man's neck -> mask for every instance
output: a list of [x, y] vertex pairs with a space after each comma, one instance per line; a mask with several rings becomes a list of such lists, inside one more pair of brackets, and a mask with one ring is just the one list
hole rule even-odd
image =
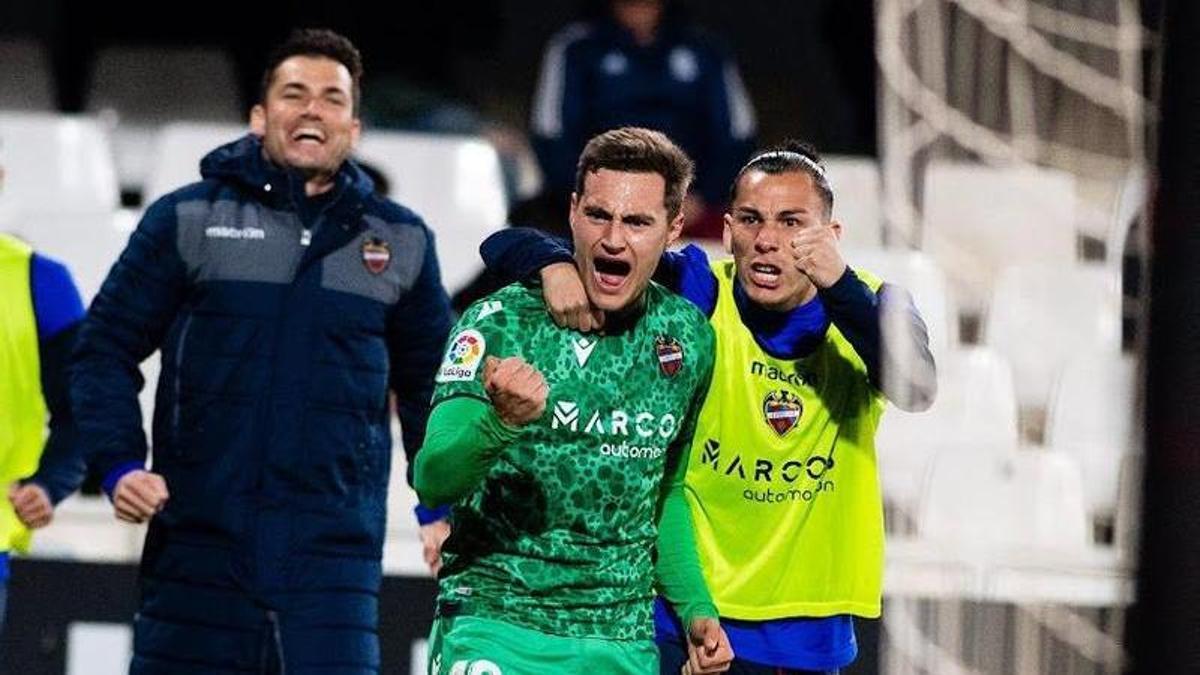
[[306, 197], [312, 197], [327, 193], [335, 186], [337, 171], [332, 172], [297, 169], [281, 162], [277, 162], [267, 151], [265, 146], [262, 151], [262, 155], [269, 164], [288, 173], [301, 177], [304, 181], [305, 193]]
[[818, 297], [814, 289], [809, 298], [787, 310], [768, 308], [752, 301], [741, 286], [740, 282], [735, 281], [734, 297], [741, 323], [751, 332], [759, 346], [776, 358], [791, 359], [799, 358], [809, 354], [823, 338], [828, 328], [828, 319], [822, 303], [813, 301]]
[[603, 331], [608, 334], [621, 333], [635, 325], [644, 313], [646, 306], [646, 293], [642, 292], [634, 301], [619, 309], [606, 311]]
[[307, 197], [312, 197], [327, 193], [334, 187], [335, 183], [333, 174], [322, 173], [314, 176], [308, 177], [305, 183], [305, 192]]

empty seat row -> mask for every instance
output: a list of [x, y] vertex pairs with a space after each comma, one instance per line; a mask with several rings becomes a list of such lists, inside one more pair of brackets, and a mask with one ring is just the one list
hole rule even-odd
[[[0, 114], [0, 139], [4, 140], [5, 187], [0, 199], [6, 213], [4, 227], [18, 232], [47, 252], [61, 256], [78, 273], [92, 280], [94, 268], [106, 270], [115, 259], [112, 228], [95, 226], [97, 222], [111, 221], [119, 203], [119, 185], [111, 162], [112, 149], [106, 129], [94, 118], [83, 116], [56, 116], [27, 113]], [[380, 170], [391, 184], [391, 196], [423, 216], [437, 236], [444, 283], [452, 292], [468, 282], [482, 267], [476, 248], [484, 237], [505, 224], [507, 206], [499, 160], [493, 147], [480, 138], [377, 131], [364, 135], [357, 154]], [[200, 179], [199, 162], [205, 153], [246, 133], [245, 126], [236, 124], [178, 123], [167, 125], [158, 133], [149, 194], [153, 198]], [[128, 229], [116, 228], [117, 236], [128, 237]]]
[[1138, 499], [1136, 462], [1126, 467], [1115, 541], [1095, 544], [1091, 538], [1082, 477], [1073, 457], [1049, 450], [1018, 450], [1001, 446], [977, 446], [969, 448], [946, 448], [935, 456], [924, 482], [913, 534], [888, 537], [884, 592], [893, 597], [956, 598], [1005, 603], [1065, 605], [1075, 607], [1120, 607], [1133, 602], [1136, 524]]
[[932, 459], [942, 453], [970, 454], [997, 448], [1037, 453], [1049, 451], [1072, 460], [1082, 473], [1085, 510], [1090, 516], [1109, 520], [1116, 511], [1122, 463], [1140, 453], [1138, 391], [1134, 359], [1127, 355], [1093, 351], [1079, 353], [1056, 372], [1044, 446], [1030, 446], [1020, 440], [1013, 370], [995, 350], [977, 347], [952, 351], [942, 355], [938, 362], [939, 394], [930, 411], [912, 414], [889, 408], [881, 422], [876, 441], [882, 488], [887, 502], [907, 514], [915, 513]]

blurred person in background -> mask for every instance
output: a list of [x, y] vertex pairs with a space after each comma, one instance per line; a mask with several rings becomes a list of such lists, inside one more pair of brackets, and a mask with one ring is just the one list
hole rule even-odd
[[[756, 128], [755, 114], [734, 60], [716, 41], [688, 21], [680, 8], [668, 0], [609, 0], [596, 20], [568, 25], [552, 38], [546, 47], [531, 113], [531, 138], [544, 175], [546, 211], [551, 224], [547, 229], [561, 233], [575, 172], [575, 161], [588, 139], [599, 133], [626, 125], [661, 130], [687, 151], [697, 164], [697, 179], [685, 205], [685, 236], [720, 238], [726, 187], [753, 147]], [[546, 217], [517, 210], [512, 222], [540, 224]]]
[[[56, 504], [79, 488], [84, 476], [84, 466], [69, 402], [67, 366], [84, 311], [79, 292], [64, 265], [34, 252], [26, 243], [0, 232], [0, 482], [8, 497], [0, 503], [0, 628], [2, 632], [6, 605], [10, 554], [29, 550], [32, 531], [50, 524]], [[4, 167], [0, 165], [0, 193], [3, 187]]]
[[[231, 672], [284, 673], [377, 673], [381, 667], [377, 631], [390, 452], [388, 393], [394, 394], [409, 458], [422, 444], [435, 371], [452, 321], [430, 231], [415, 213], [376, 194], [370, 178], [348, 157], [359, 139], [360, 53], [347, 38], [328, 30], [299, 30], [273, 52], [264, 71], [260, 99], [250, 113], [251, 134], [212, 151], [201, 163], [202, 181], [170, 193], [149, 207], [89, 311], [74, 358], [71, 391], [87, 458], [100, 470], [119, 520], [149, 524], [140, 571], [141, 604], [135, 620], [132, 673]], [[153, 468], [146, 469], [147, 448], [136, 394], [142, 385], [138, 364], [161, 348], [162, 364], [154, 411]]]
[[[717, 336], [713, 382], [699, 416], [685, 478], [703, 571], [736, 657], [729, 673], [760, 675], [837, 672], [858, 657], [853, 616], [873, 618], [880, 615], [884, 536], [882, 507], [873, 440], [887, 400], [910, 412], [928, 409], [936, 393], [936, 374], [925, 325], [907, 292], [843, 261], [838, 245], [843, 224], [832, 219], [834, 194], [817, 151], [806, 143], [790, 141], [755, 155], [737, 174], [731, 188], [731, 207], [724, 219], [724, 244], [734, 259], [713, 262], [696, 246], [665, 254], [655, 279], [687, 298], [708, 316]], [[489, 267], [506, 276], [522, 279], [540, 275], [548, 309], [558, 323], [585, 331], [599, 328], [567, 246], [535, 230], [509, 229], [491, 236], [480, 248]], [[660, 599], [655, 612], [663, 675], [677, 675], [686, 657], [684, 633], [675, 609]], [[883, 340], [884, 314], [898, 311], [902, 334]]]

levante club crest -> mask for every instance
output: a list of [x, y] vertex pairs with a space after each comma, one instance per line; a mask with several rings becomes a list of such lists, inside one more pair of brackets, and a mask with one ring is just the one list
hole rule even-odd
[[668, 377], [674, 377], [682, 368], [684, 355], [682, 346], [675, 337], [660, 334], [655, 341], [655, 350], [661, 372]]
[[363, 241], [361, 251], [363, 264], [369, 272], [376, 275], [381, 274], [389, 265], [391, 258], [390, 247], [386, 241], [375, 237], [369, 237]]
[[781, 390], [769, 392], [763, 403], [764, 419], [777, 434], [782, 437], [792, 430], [797, 424], [803, 411], [802, 403], [798, 396], [786, 390]]

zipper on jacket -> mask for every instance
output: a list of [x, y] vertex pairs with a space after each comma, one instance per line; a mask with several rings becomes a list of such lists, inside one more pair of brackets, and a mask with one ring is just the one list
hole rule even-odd
[[312, 236], [312, 230], [309, 228], [303, 228], [301, 232], [300, 244], [305, 247], [309, 246], [311, 244]]
[[181, 410], [180, 402], [181, 392], [181, 382], [182, 376], [181, 367], [186, 341], [194, 315], [189, 314], [184, 322], [174, 356], [175, 373], [174, 386], [174, 399], [172, 411], [172, 422], [173, 436], [178, 440]]
[[270, 648], [273, 649], [274, 664], [277, 670], [273, 671], [281, 675], [286, 675], [287, 670], [287, 666], [281, 634], [281, 628], [278, 613], [273, 610], [267, 610], [267, 617], [270, 628]]

